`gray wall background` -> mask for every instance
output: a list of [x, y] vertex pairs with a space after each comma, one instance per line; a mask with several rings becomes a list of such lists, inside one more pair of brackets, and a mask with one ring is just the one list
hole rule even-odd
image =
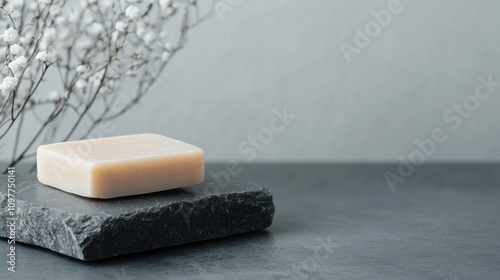
[[273, 108], [284, 108], [296, 116], [284, 130], [276, 134], [263, 150], [256, 153], [255, 161], [397, 161], [399, 156], [408, 157], [417, 147], [413, 141], [430, 137], [433, 129], [442, 128], [447, 136], [446, 142], [436, 144], [436, 150], [425, 158], [429, 161], [492, 161], [500, 159], [499, 137], [500, 87], [488, 98], [482, 101], [457, 129], [443, 119], [443, 114], [465, 98], [474, 94], [480, 76], [492, 75], [493, 80], [500, 81], [500, 2], [495, 0], [469, 1], [463, 0], [419, 1], [401, 0], [402, 11], [391, 19], [359, 54], [353, 54], [349, 64], [338, 45], [342, 42], [354, 45], [355, 28], [363, 29], [373, 18], [371, 11], [387, 10], [388, 0], [344, 1], [320, 0], [311, 1], [291, 0], [244, 0], [222, 15], [215, 12], [212, 18], [191, 32], [188, 45], [172, 62], [167, 69], [168, 74], [146, 100], [136, 107], [125, 120], [116, 122], [116, 128], [110, 135], [151, 132], [163, 134], [203, 147], [209, 161], [247, 160], [248, 156], [237, 151], [239, 144], [266, 128], [273, 117]]

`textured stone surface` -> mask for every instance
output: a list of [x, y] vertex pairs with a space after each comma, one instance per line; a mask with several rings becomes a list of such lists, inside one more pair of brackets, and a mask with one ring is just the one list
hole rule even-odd
[[[274, 213], [272, 195], [269, 190], [250, 183], [231, 182], [225, 187], [218, 187], [214, 182], [208, 181], [195, 186], [143, 195], [103, 200], [84, 198], [46, 186], [38, 182], [35, 174], [17, 176], [16, 197], [18, 222], [15, 240], [44, 247], [59, 253], [83, 260], [94, 260], [174, 245], [216, 238], [263, 229], [271, 225]], [[0, 236], [7, 237], [6, 217], [6, 187], [0, 190], [0, 205], [2, 209], [0, 220]], [[6, 176], [1, 176], [0, 181], [7, 182]]]

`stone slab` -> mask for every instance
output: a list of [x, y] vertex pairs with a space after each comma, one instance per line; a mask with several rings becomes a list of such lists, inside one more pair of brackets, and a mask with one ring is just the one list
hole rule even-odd
[[[137, 252], [192, 242], [212, 239], [264, 229], [271, 225], [274, 213], [274, 206], [271, 192], [267, 189], [251, 183], [239, 182], [230, 182], [225, 186], [219, 186], [213, 181], [207, 181], [195, 186], [142, 195], [103, 200], [80, 197], [42, 184], [38, 181], [35, 174], [18, 175], [16, 179], [15, 198], [17, 218], [15, 232], [16, 241], [40, 246], [71, 257], [86, 261], [97, 260]], [[8, 237], [10, 232], [7, 226], [8, 211], [7, 189], [5, 185], [0, 191], [0, 206], [2, 210], [0, 217], [0, 236]], [[7, 182], [7, 175], [1, 175], [0, 182]]]

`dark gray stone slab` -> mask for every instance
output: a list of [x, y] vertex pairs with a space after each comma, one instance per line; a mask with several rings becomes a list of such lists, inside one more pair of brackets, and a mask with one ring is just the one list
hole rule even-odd
[[[17, 176], [15, 199], [17, 206], [16, 241], [36, 245], [82, 260], [96, 260], [136, 252], [192, 242], [213, 239], [267, 228], [271, 225], [274, 213], [271, 191], [251, 183], [232, 182], [222, 187], [210, 180], [195, 186], [143, 195], [103, 200], [89, 199], [64, 192], [42, 184], [37, 180], [36, 174]], [[4, 186], [0, 192], [0, 206], [2, 210], [0, 217], [0, 236], [8, 237], [7, 218], [7, 190]], [[0, 182], [7, 182], [7, 176], [1, 175]]]

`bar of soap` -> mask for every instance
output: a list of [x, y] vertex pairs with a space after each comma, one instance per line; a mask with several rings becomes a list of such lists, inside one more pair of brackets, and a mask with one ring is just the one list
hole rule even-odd
[[103, 199], [149, 193], [193, 185], [203, 182], [204, 176], [204, 154], [203, 150], [192, 145], [157, 134], [137, 134], [131, 135], [64, 142], [44, 145], [39, 146], [37, 150], [37, 179], [42, 183], [67, 192], [86, 197]]

